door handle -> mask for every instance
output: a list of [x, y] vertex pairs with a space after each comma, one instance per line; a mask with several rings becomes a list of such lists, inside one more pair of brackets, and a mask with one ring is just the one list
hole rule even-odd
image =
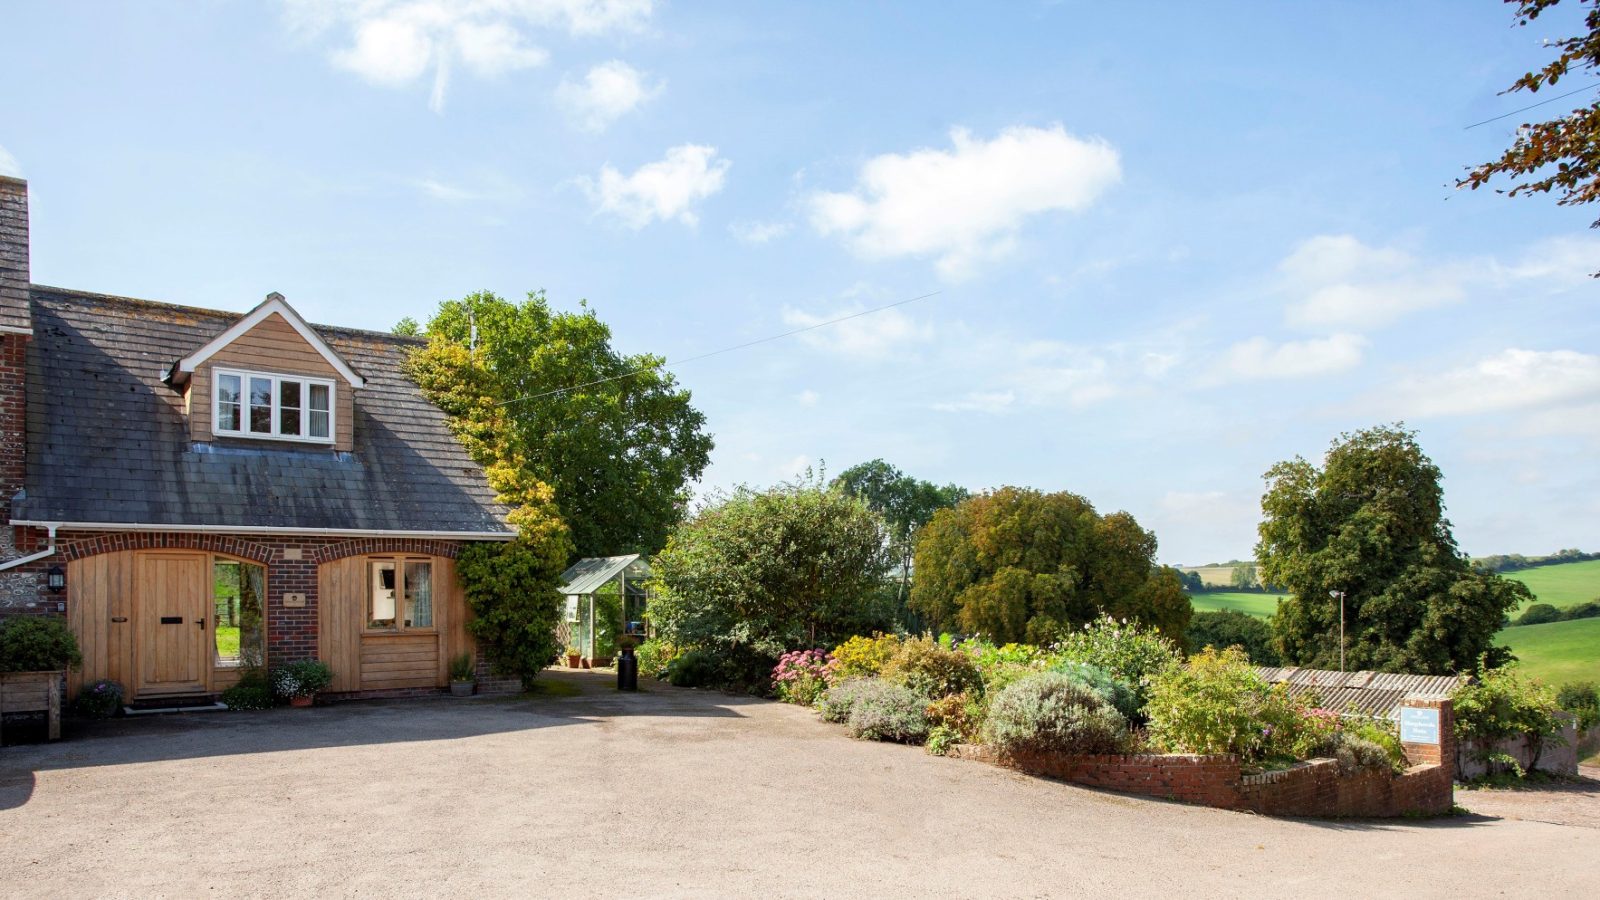
[[198, 627], [203, 630], [205, 627], [206, 619], [203, 617], [196, 619]]

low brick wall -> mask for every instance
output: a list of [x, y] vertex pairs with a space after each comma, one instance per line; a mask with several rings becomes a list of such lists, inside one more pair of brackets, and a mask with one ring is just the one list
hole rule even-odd
[[1280, 816], [1325, 817], [1392, 817], [1411, 814], [1443, 814], [1453, 807], [1453, 788], [1450, 767], [1432, 764], [1416, 765], [1400, 775], [1372, 768], [1343, 773], [1335, 759], [1311, 760], [1288, 769], [1244, 776], [1237, 758], [1229, 755], [1121, 755], [1073, 756], [1053, 754], [1025, 754], [1003, 757], [986, 747], [966, 744], [953, 747], [950, 756], [982, 761], [1090, 787], [1214, 807]]

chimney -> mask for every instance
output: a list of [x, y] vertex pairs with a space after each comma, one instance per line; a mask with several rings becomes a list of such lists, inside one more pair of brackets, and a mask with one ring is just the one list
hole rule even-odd
[[26, 181], [0, 175], [0, 334], [31, 334], [31, 323], [28, 201]]
[[[27, 345], [32, 334], [30, 286], [28, 202], [26, 181], [0, 176], [0, 529], [10, 522], [13, 495], [23, 487], [26, 467], [26, 367]], [[0, 537], [0, 559], [16, 556], [11, 530], [5, 528]]]

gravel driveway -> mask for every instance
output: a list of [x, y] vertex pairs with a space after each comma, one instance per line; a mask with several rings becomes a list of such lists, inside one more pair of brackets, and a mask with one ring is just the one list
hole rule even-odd
[[111, 723], [59, 743], [0, 749], [0, 891], [10, 896], [348, 896], [1060, 896], [1575, 896], [1592, 891], [1600, 872], [1596, 827], [1474, 815], [1432, 821], [1326, 822], [1279, 820], [1100, 793], [970, 762], [934, 758], [915, 748], [858, 742], [794, 706], [656, 685], [638, 695], [620, 695], [593, 673], [554, 676], [584, 686], [579, 697], [354, 702], [318, 709], [154, 717]]

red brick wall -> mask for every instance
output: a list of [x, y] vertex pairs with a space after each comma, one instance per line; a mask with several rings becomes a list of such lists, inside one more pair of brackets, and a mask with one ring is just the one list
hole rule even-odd
[[[71, 601], [72, 580], [58, 596], [43, 589], [43, 574], [50, 567], [102, 553], [146, 549], [189, 549], [228, 554], [267, 565], [267, 617], [269, 662], [273, 665], [315, 657], [318, 652], [318, 564], [346, 556], [371, 553], [414, 553], [455, 558], [461, 545], [457, 542], [400, 538], [354, 539], [323, 536], [282, 536], [152, 532], [58, 532], [56, 554], [15, 571], [36, 581], [39, 606], [35, 611], [61, 615]], [[25, 552], [45, 548], [46, 534], [40, 529], [18, 529]], [[283, 606], [284, 593], [305, 593], [305, 606], [292, 608]], [[301, 559], [286, 558], [297, 549]]]
[[1074, 756], [1058, 754], [1026, 754], [1002, 758], [983, 746], [961, 745], [951, 753], [961, 758], [976, 759], [1090, 787], [1207, 806], [1281, 816], [1334, 817], [1391, 817], [1409, 814], [1443, 814], [1454, 805], [1451, 772], [1448, 766], [1418, 765], [1400, 775], [1372, 768], [1343, 773], [1335, 760], [1313, 760], [1285, 770], [1243, 776], [1237, 757], [1226, 755], [1130, 755]]

